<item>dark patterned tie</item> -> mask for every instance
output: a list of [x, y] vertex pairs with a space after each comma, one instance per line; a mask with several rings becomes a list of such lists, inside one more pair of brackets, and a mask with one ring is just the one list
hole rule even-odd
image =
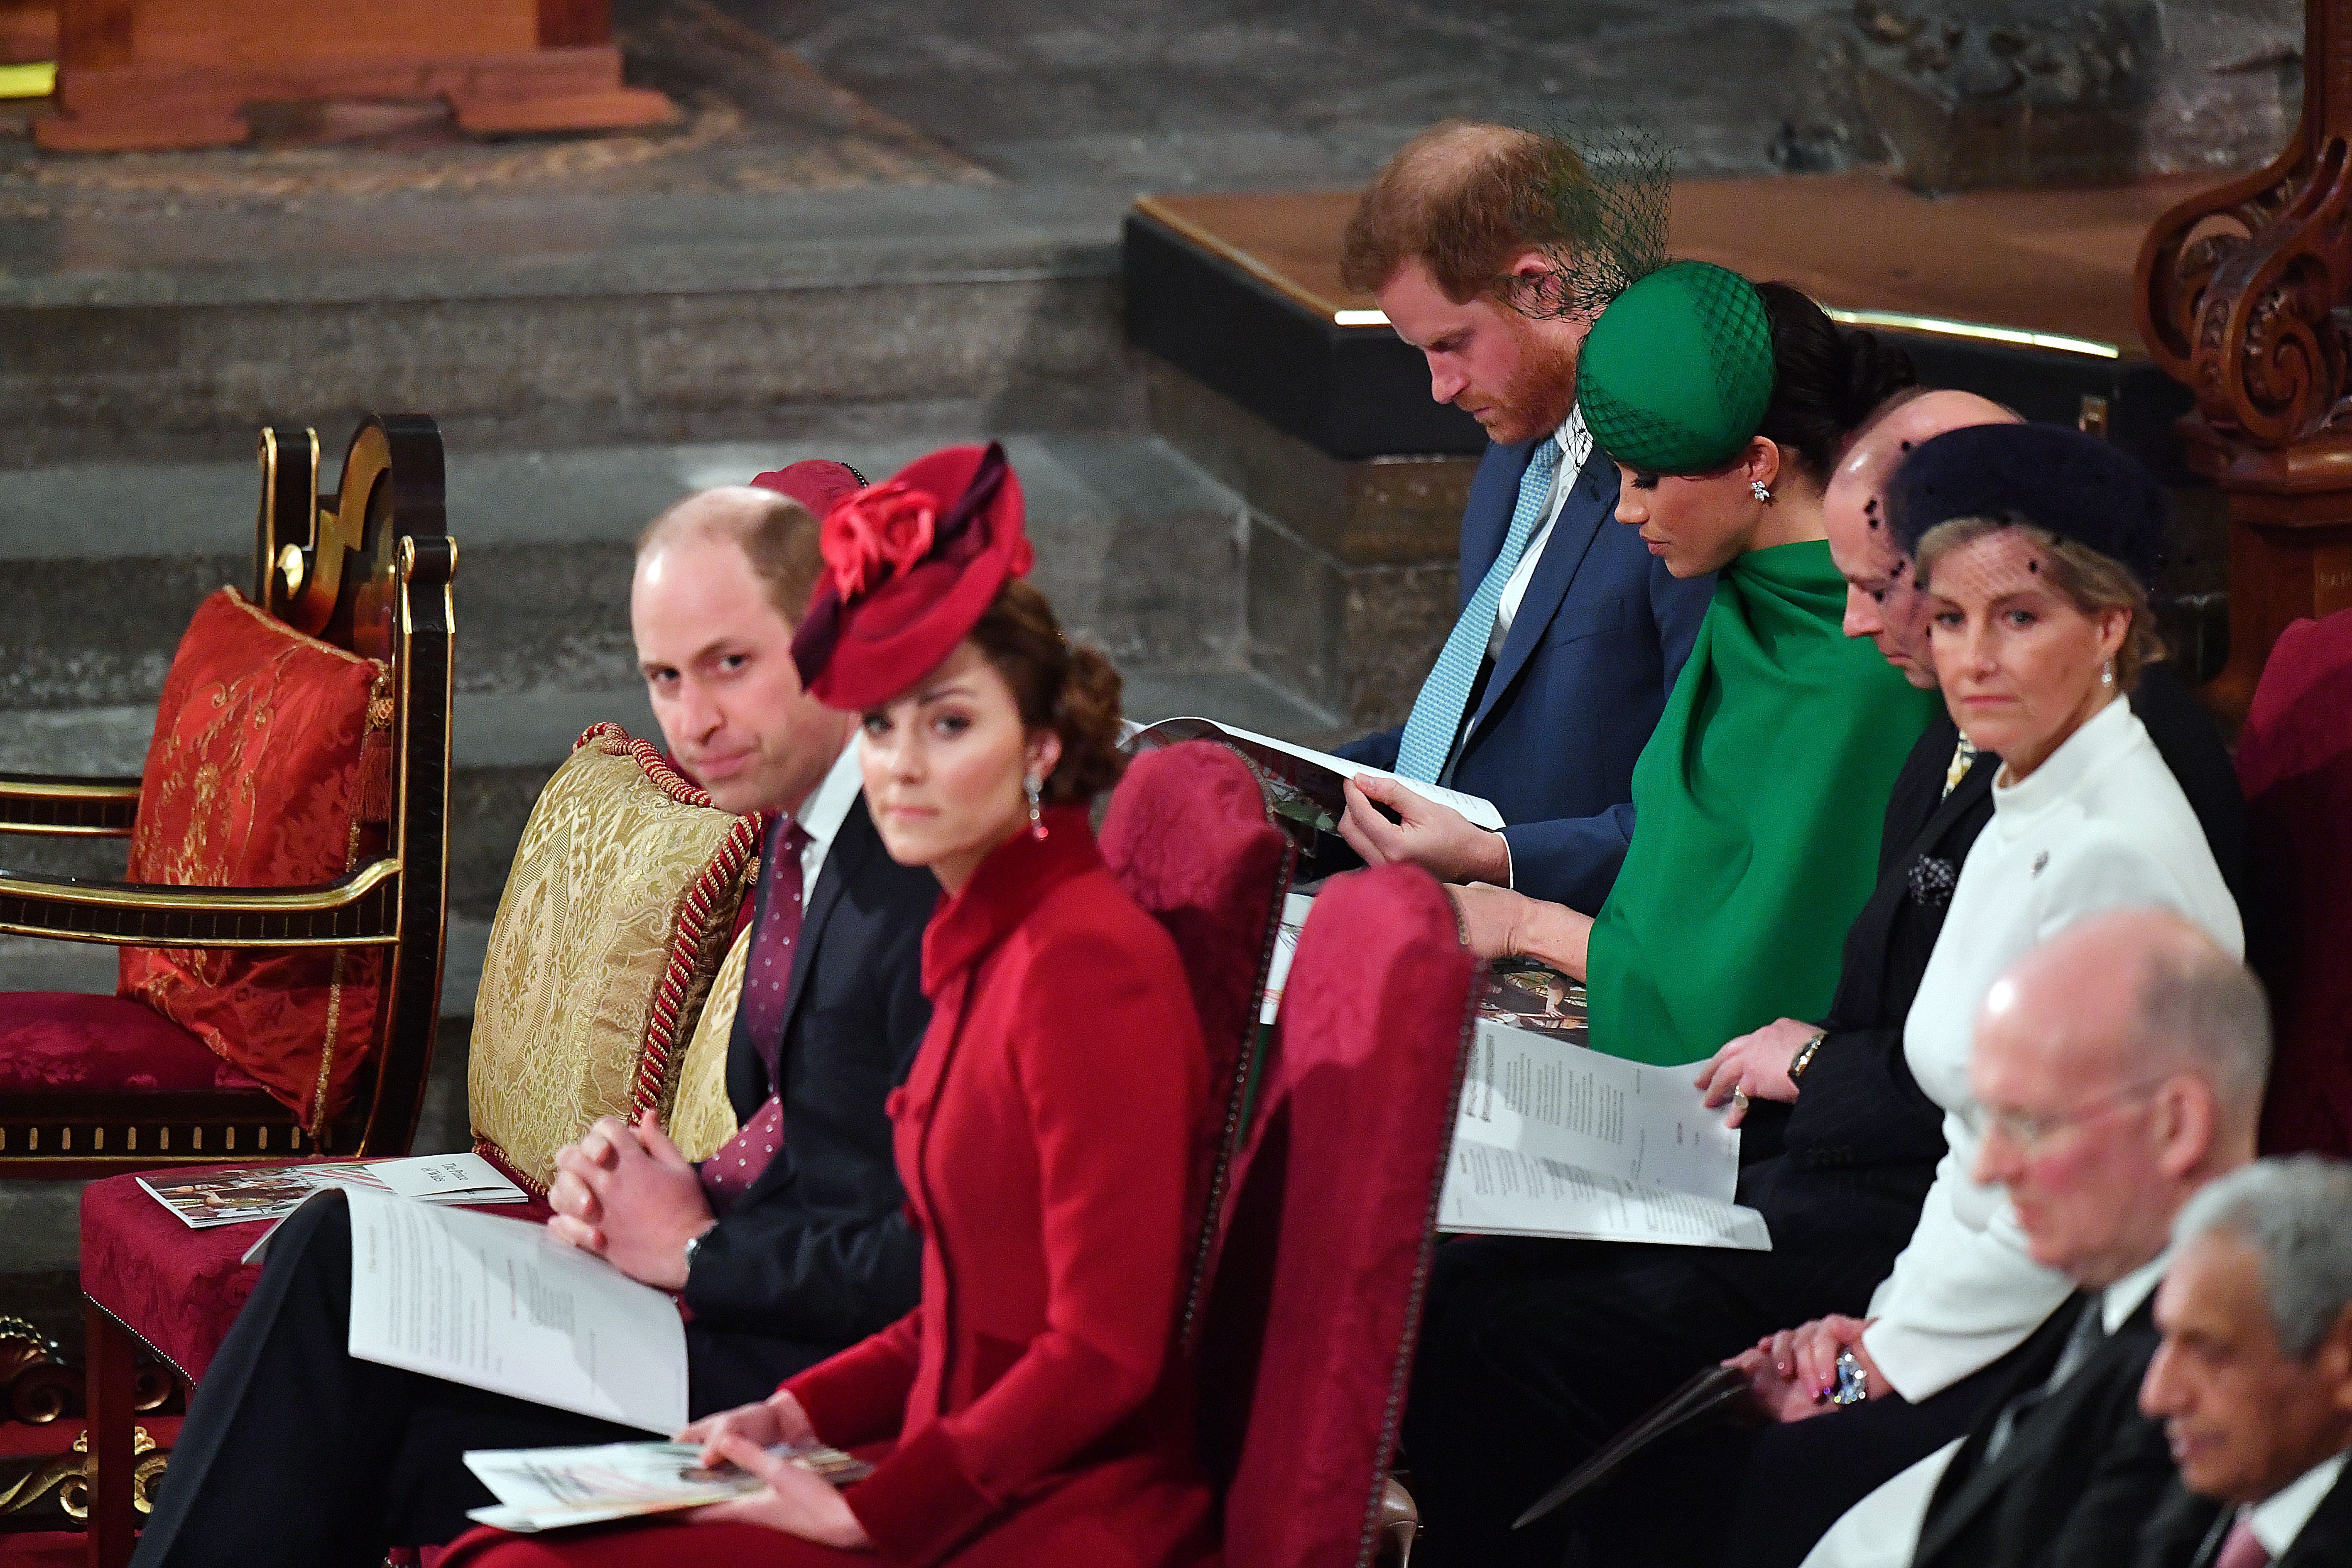
[[784, 1131], [781, 1100], [781, 1055], [794, 947], [801, 932], [804, 900], [802, 854], [812, 837], [788, 815], [772, 826], [762, 853], [760, 912], [754, 925], [738, 1015], [765, 1069], [772, 1093], [747, 1124], [699, 1167], [700, 1178], [714, 1214], [725, 1215], [761, 1176], [783, 1142]]

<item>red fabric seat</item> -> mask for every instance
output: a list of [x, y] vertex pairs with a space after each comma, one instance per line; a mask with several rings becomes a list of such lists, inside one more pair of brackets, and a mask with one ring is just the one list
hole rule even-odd
[[1132, 763], [1111, 797], [1097, 842], [1105, 861], [1126, 891], [1171, 934], [1183, 963], [1207, 1052], [1211, 1104], [1218, 1113], [1203, 1127], [1188, 1210], [1203, 1217], [1183, 1310], [1188, 1331], [1213, 1229], [1207, 1219], [1222, 1204], [1226, 1167], [1237, 1140], [1265, 981], [1295, 862], [1295, 848], [1272, 818], [1255, 773], [1240, 756], [1221, 744], [1200, 740], [1149, 752]]
[[2262, 1152], [2352, 1154], [2352, 969], [2344, 960], [2352, 948], [2352, 610], [2315, 621], [2296, 620], [2282, 634], [2263, 671], [2239, 743], [2235, 763], [2247, 804], [2252, 907], [2247, 912], [2250, 955], [2270, 989], [2274, 1016], [2275, 1052], [2262, 1131]]
[[152, 1092], [263, 1090], [252, 1078], [215, 1054], [199, 1037], [141, 1002], [112, 995], [64, 993], [13, 993], [0, 1008], [0, 1093], [21, 1094], [100, 1092], [124, 1090]]
[[1318, 895], [1295, 955], [1253, 1123], [1236, 1162], [1204, 1312], [1198, 1363], [1203, 1462], [1224, 1490], [1224, 1562], [1251, 1568], [1304, 1568], [1369, 1560], [1405, 1390], [1471, 1025], [1476, 963], [1460, 943], [1452, 900], [1425, 871], [1394, 865], [1332, 879]]
[[[187, 1226], [142, 1187], [133, 1174], [94, 1181], [83, 1190], [80, 1215], [82, 1293], [193, 1383], [200, 1380], [259, 1278], [259, 1265], [244, 1266], [238, 1260], [264, 1233], [260, 1224], [236, 1224], [194, 1230]], [[541, 1199], [524, 1205], [485, 1205], [485, 1212], [544, 1220], [551, 1212]], [[201, 1169], [173, 1171], [174, 1180], [201, 1174]]]

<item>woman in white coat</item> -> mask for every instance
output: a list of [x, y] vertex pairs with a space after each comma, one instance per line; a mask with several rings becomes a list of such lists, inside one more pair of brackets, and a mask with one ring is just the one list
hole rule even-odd
[[[2011, 426], [1956, 431], [1923, 445], [1900, 471], [1888, 499], [1898, 543], [1915, 544], [1938, 684], [1967, 747], [1999, 754], [1992, 817], [1957, 871], [1946, 921], [1906, 1023], [1905, 1058], [1920, 1088], [1944, 1110], [1948, 1146], [1910, 1242], [1874, 1296], [1866, 1319], [1831, 1317], [1768, 1338], [1746, 1357], [1759, 1402], [1782, 1424], [1853, 1405], [1865, 1408], [1751, 1449], [1743, 1492], [1766, 1493], [1790, 1468], [1822, 1479], [1796, 1482], [1817, 1506], [1853, 1499], [1967, 1428], [1996, 1363], [2022, 1343], [2074, 1289], [2065, 1277], [2033, 1261], [2001, 1190], [1975, 1181], [1979, 1125], [1967, 1075], [1975, 1017], [1990, 984], [2018, 957], [2085, 915], [2129, 906], [2175, 910], [2233, 955], [2242, 954], [2242, 922], [2194, 813], [2126, 698], [2144, 663], [2161, 655], [2142, 583], [2154, 576], [2162, 492], [2129, 458], [2084, 436], [2044, 426]], [[2039, 510], [2050, 527], [2008, 510], [1988, 516], [1970, 508], [1970, 495], [2019, 492], [2018, 473], [2045, 467], [2074, 476]], [[1733, 1546], [1728, 1562], [1792, 1562], [1805, 1548], [1787, 1537]], [[1950, 876], [1951, 868], [1922, 862], [1914, 878]]]

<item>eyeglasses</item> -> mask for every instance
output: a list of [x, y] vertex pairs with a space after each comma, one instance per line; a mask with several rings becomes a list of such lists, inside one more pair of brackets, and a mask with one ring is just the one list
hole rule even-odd
[[1992, 1110], [1972, 1102], [1957, 1113], [1963, 1127], [1981, 1147], [1996, 1132], [2018, 1149], [2029, 1152], [2058, 1133], [2137, 1099], [2147, 1097], [2177, 1075], [2166, 1074], [2098, 1096], [2066, 1110], [2042, 1114]]

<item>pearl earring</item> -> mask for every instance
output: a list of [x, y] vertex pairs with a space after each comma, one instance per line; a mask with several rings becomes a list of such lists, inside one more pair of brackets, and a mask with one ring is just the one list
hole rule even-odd
[[2105, 663], [2103, 668], [2102, 679], [2103, 688], [2112, 688], [2115, 683], [2113, 660], [2109, 659]]
[[1047, 831], [1042, 822], [1041, 806], [1042, 781], [1032, 774], [1024, 779], [1024, 792], [1026, 796], [1031, 834], [1039, 841], [1047, 837]]
[[1771, 490], [1760, 480], [1751, 480], [1751, 489], [1757, 500], [1760, 503], [1769, 503], [1771, 498]]

